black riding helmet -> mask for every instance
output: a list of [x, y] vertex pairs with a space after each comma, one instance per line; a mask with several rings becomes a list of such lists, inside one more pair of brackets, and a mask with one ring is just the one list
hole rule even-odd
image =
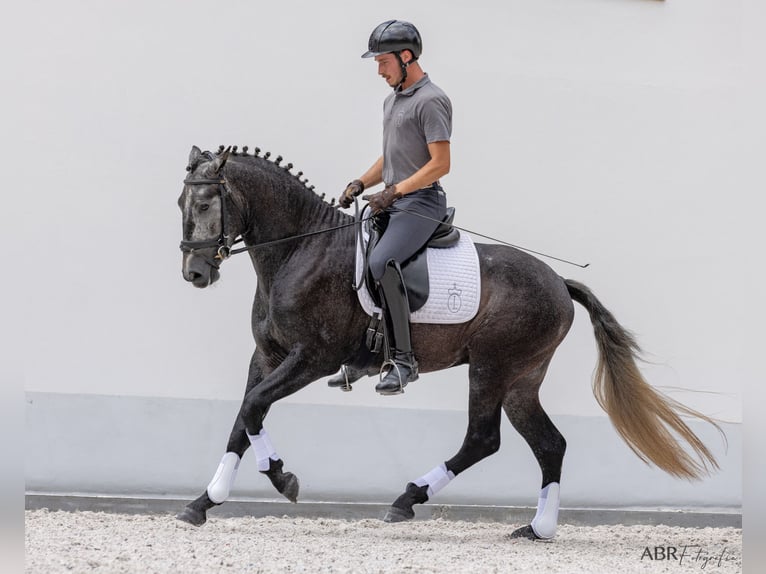
[[[389, 20], [377, 26], [370, 36], [368, 43], [368, 51], [363, 54], [361, 58], [369, 58], [388, 53], [393, 53], [399, 62], [402, 72], [402, 79], [398, 87], [406, 80], [407, 74], [406, 68], [412, 62], [418, 59], [422, 52], [422, 40], [420, 34], [415, 26], [409, 22], [398, 20]], [[405, 49], [410, 51], [413, 57], [411, 61], [406, 64], [401, 60], [400, 52]]]
[[389, 20], [381, 24], [374, 29], [369, 39], [368, 46], [368, 51], [362, 55], [362, 58], [368, 58], [387, 53], [398, 52], [407, 49], [412, 52], [414, 59], [418, 58], [422, 51], [422, 42], [420, 34], [414, 25], [408, 22], [399, 20]]

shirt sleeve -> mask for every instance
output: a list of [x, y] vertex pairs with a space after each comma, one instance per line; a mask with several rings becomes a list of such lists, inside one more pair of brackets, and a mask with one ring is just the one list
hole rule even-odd
[[426, 142], [428, 144], [440, 141], [449, 141], [451, 136], [452, 124], [452, 109], [450, 100], [446, 95], [440, 94], [425, 101], [421, 111], [420, 116]]

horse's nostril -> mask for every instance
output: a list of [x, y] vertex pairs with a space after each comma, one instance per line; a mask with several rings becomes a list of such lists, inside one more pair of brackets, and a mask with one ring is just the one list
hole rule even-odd
[[194, 271], [190, 271], [188, 274], [188, 280], [193, 282], [200, 278], [203, 276], [199, 273]]

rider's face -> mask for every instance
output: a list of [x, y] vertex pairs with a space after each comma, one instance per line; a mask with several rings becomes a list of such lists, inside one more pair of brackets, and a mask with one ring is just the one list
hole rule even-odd
[[389, 53], [380, 55], [374, 57], [378, 65], [378, 74], [385, 79], [389, 86], [395, 87], [402, 81], [402, 72], [398, 61], [393, 53]]

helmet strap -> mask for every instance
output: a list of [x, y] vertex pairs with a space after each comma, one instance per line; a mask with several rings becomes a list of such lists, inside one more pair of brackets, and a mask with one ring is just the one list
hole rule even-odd
[[407, 78], [407, 67], [417, 59], [413, 58], [408, 62], [404, 63], [401, 57], [401, 50], [393, 53], [394, 54], [400, 66], [402, 74], [402, 78], [398, 85], [394, 89], [394, 91], [400, 91], [401, 87], [405, 82]]

